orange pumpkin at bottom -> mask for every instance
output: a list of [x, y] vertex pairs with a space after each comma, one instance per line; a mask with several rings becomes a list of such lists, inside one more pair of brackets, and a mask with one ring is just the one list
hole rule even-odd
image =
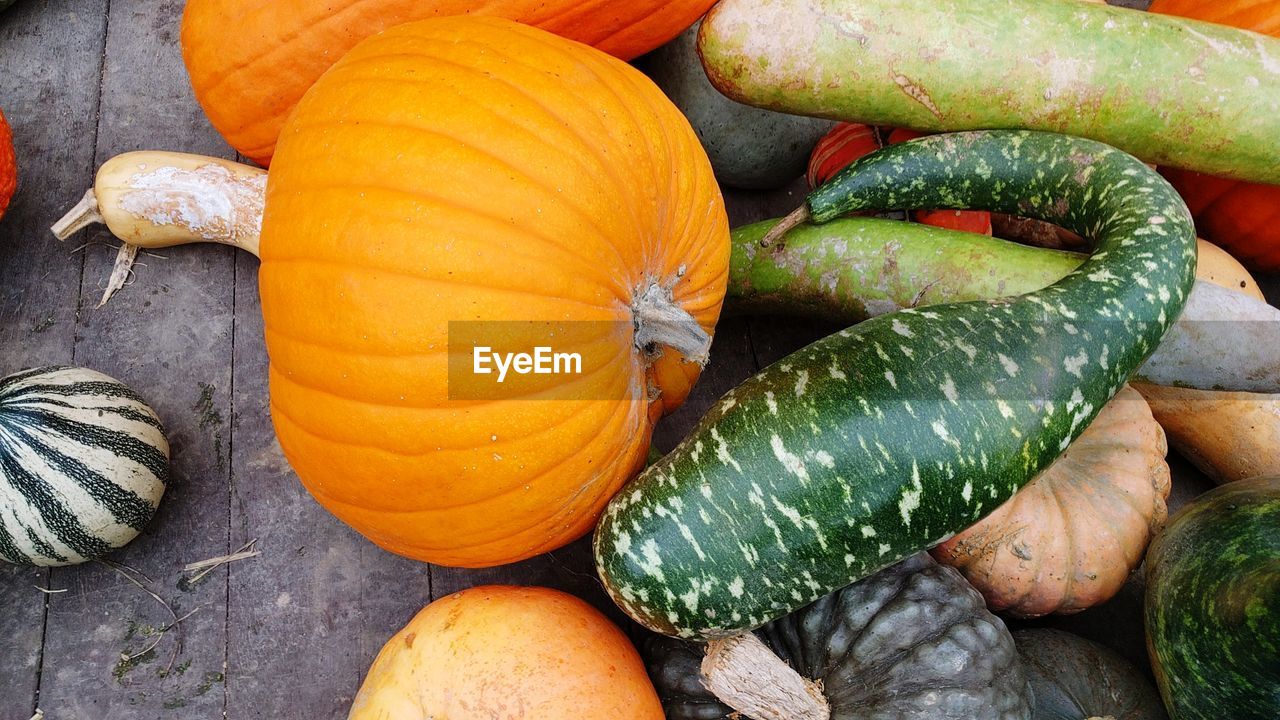
[[13, 147], [11, 130], [2, 111], [0, 111], [0, 219], [4, 216], [15, 191], [17, 182], [17, 170], [15, 152]]
[[[651, 81], [629, 65], [590, 47], [511, 21], [470, 16], [435, 19], [398, 26], [357, 45], [308, 92], [284, 128], [268, 183], [261, 242], [260, 287], [270, 368], [271, 413], [282, 449], [303, 482], [321, 504], [376, 543], [396, 553], [439, 564], [473, 567], [510, 563], [557, 548], [589, 532], [610, 496], [643, 465], [655, 421], [682, 403], [700, 372], [725, 292], [729, 254], [728, 219], [709, 162], [688, 122]], [[449, 339], [462, 320], [499, 335], [543, 327], [554, 352], [581, 355], [580, 374], [508, 376], [500, 396], [488, 397], [450, 379], [450, 361], [473, 362], [471, 345]]]
[[490, 586], [469, 589], [432, 602], [386, 644], [373, 664], [353, 704], [348, 720], [518, 720], [663, 720], [663, 710], [640, 657], [626, 636], [597, 610], [576, 597], [551, 589]]

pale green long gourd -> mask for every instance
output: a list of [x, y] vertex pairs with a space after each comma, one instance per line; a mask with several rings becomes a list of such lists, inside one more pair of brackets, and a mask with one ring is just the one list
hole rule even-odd
[[770, 367], [725, 396], [682, 444], [621, 491], [604, 513], [595, 535], [596, 562], [604, 585], [615, 601], [636, 620], [659, 633], [695, 638], [728, 635], [758, 626], [951, 536], [998, 506], [1054, 459], [1087, 425], [1158, 343], [1181, 310], [1195, 275], [1195, 238], [1187, 208], [1165, 181], [1135, 158], [1098, 143], [1047, 133], [992, 131], [936, 136], [886, 148], [857, 162], [808, 198], [807, 208], [818, 222], [853, 211], [946, 207], [983, 208], [1038, 217], [1098, 240], [1098, 250], [1078, 268], [1050, 287], [1010, 300], [943, 304], [880, 316], [818, 342]]
[[1062, 132], [1106, 142], [1148, 161], [1252, 181], [1280, 184], [1280, 40], [1225, 26], [1073, 0], [722, 0], [708, 15], [701, 28], [699, 50], [709, 77], [722, 92], [740, 102], [790, 113], [930, 131], [1017, 128]]
[[[1083, 263], [1085, 255], [1024, 246], [992, 238], [918, 224], [863, 217], [844, 217], [822, 225], [800, 226], [789, 232], [784, 243], [762, 248], [759, 241], [778, 221], [765, 221], [733, 230], [731, 265], [725, 303], [725, 312], [806, 316], [850, 324], [906, 307], [922, 307], [939, 303], [1010, 297], [1046, 287]], [[1280, 310], [1262, 301], [1199, 279], [1189, 295], [1183, 312], [1159, 346], [1132, 378], [1158, 384], [1217, 390], [1268, 393], [1280, 392]]]

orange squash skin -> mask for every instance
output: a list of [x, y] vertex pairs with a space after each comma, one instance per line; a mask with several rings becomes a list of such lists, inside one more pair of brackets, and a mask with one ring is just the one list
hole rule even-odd
[[432, 602], [382, 648], [355, 700], [348, 720], [522, 720], [663, 720], [663, 710], [640, 657], [625, 635], [598, 611], [578, 598], [550, 589], [488, 586], [469, 589]]
[[[1236, 181], [1179, 169], [1161, 168], [1162, 173], [1186, 200], [1201, 235], [1225, 248], [1252, 268], [1269, 272], [1280, 270], [1280, 186]], [[1280, 38], [1280, 0], [1154, 0], [1149, 11], [1196, 19], [1240, 28]]]
[[1109, 600], [1119, 591], [1168, 517], [1166, 502], [1170, 489], [1170, 471], [1164, 460], [1167, 450], [1166, 437], [1137, 390], [1125, 386], [1060, 458], [991, 515], [930, 551], [939, 562], [955, 567], [982, 593], [990, 609], [1025, 618], [1076, 613]]
[[17, 167], [11, 131], [3, 112], [0, 112], [0, 219], [4, 215], [16, 189], [17, 179]]
[[[474, 567], [514, 562], [564, 545], [589, 531], [609, 497], [643, 464], [655, 420], [682, 403], [701, 369], [668, 349], [651, 368], [632, 344], [632, 305], [640, 290], [657, 281], [710, 334], [718, 318], [728, 273], [729, 236], [724, 204], [705, 154], [687, 121], [648, 79], [628, 65], [590, 47], [497, 18], [454, 17], [405, 24], [359, 44], [310, 90], [285, 128], [269, 181], [262, 237], [260, 284], [270, 368], [271, 413], [285, 455], [318, 501], [370, 539], [393, 552], [440, 564]], [[470, 401], [447, 399], [448, 322], [465, 320], [604, 321], [560, 351], [582, 350], [585, 375], [571, 379], [575, 399]]]
[[460, 14], [476, 14], [508, 18], [583, 42], [628, 61], [671, 40], [705, 13], [715, 0], [270, 0], [188, 0], [182, 20], [183, 55], [196, 96], [214, 126], [238, 152], [265, 166], [271, 161], [276, 140], [287, 115], [310, 86], [347, 51], [362, 40], [401, 23]]

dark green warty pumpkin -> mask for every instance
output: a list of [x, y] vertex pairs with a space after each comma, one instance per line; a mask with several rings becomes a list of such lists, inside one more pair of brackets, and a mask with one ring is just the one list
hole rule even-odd
[[1179, 511], [1151, 545], [1146, 560], [1145, 626], [1151, 662], [1163, 700], [1173, 720], [1275, 720], [1280, 717], [1280, 475], [1235, 481], [1205, 493]]
[[[756, 636], [785, 663], [811, 682], [807, 685], [825, 698], [831, 720], [1026, 720], [1031, 718], [1031, 693], [1011, 636], [1001, 620], [988, 612], [980, 595], [952, 568], [937, 565], [927, 554], [920, 554], [827, 596], [810, 605], [760, 628]], [[668, 720], [721, 720], [739, 716], [704, 686], [703, 664], [706, 645], [656, 636], [645, 643], [644, 650], [650, 674], [663, 701]], [[742, 684], [769, 685], [758, 663], [742, 669]], [[739, 706], [745, 717], [756, 717]]]

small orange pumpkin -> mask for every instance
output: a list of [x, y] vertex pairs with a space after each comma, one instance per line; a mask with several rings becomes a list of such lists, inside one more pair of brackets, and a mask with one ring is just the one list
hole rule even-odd
[[638, 653], [623, 633], [594, 608], [574, 596], [548, 589], [485, 585], [433, 601], [386, 644], [371, 667], [349, 713], [349, 720], [523, 720], [663, 720], [663, 710]]
[[1075, 613], [1111, 599], [1143, 558], [1148, 543], [1167, 518], [1166, 500], [1170, 491], [1170, 471], [1165, 461], [1167, 440], [1143, 398], [1133, 389], [1125, 386], [1060, 458], [991, 515], [931, 551], [939, 562], [956, 567], [982, 593], [992, 611], [1006, 611], [1017, 617]]
[[[1197, 229], [1202, 236], [1220, 245], [1253, 268], [1268, 272], [1280, 270], [1280, 186], [1236, 181], [1185, 170], [1161, 167], [1161, 172], [1184, 198], [1195, 219]], [[1280, 38], [1280, 0], [1154, 0], [1149, 11], [1174, 15], [1241, 28]]]
[[705, 13], [715, 0], [269, 0], [189, 0], [184, 11], [181, 37], [184, 58], [195, 94], [215, 128], [238, 152], [265, 166], [271, 161], [276, 141], [285, 119], [309, 87], [338, 59], [360, 41], [401, 23], [460, 14], [474, 14], [508, 18], [583, 42], [628, 61], [673, 39]]
[[11, 130], [2, 111], [0, 111], [0, 218], [4, 215], [16, 189], [17, 179], [17, 168]]
[[[516, 561], [560, 547], [589, 531], [609, 497], [643, 465], [656, 419], [683, 403], [701, 367], [672, 328], [701, 338], [702, 355], [719, 314], [727, 280], [729, 239], [726, 210], [707, 158], [687, 121], [652, 82], [632, 67], [593, 48], [511, 21], [462, 15], [401, 25], [358, 44], [308, 92], [286, 126], [270, 173], [261, 240], [260, 288], [269, 356], [272, 416], [285, 455], [318, 501], [375, 542], [397, 553], [440, 564], [481, 567]], [[563, 332], [555, 351], [581, 351], [585, 373], [541, 377], [519, 401], [458, 397], [449, 376], [450, 324], [455, 321], [555, 323]]]

